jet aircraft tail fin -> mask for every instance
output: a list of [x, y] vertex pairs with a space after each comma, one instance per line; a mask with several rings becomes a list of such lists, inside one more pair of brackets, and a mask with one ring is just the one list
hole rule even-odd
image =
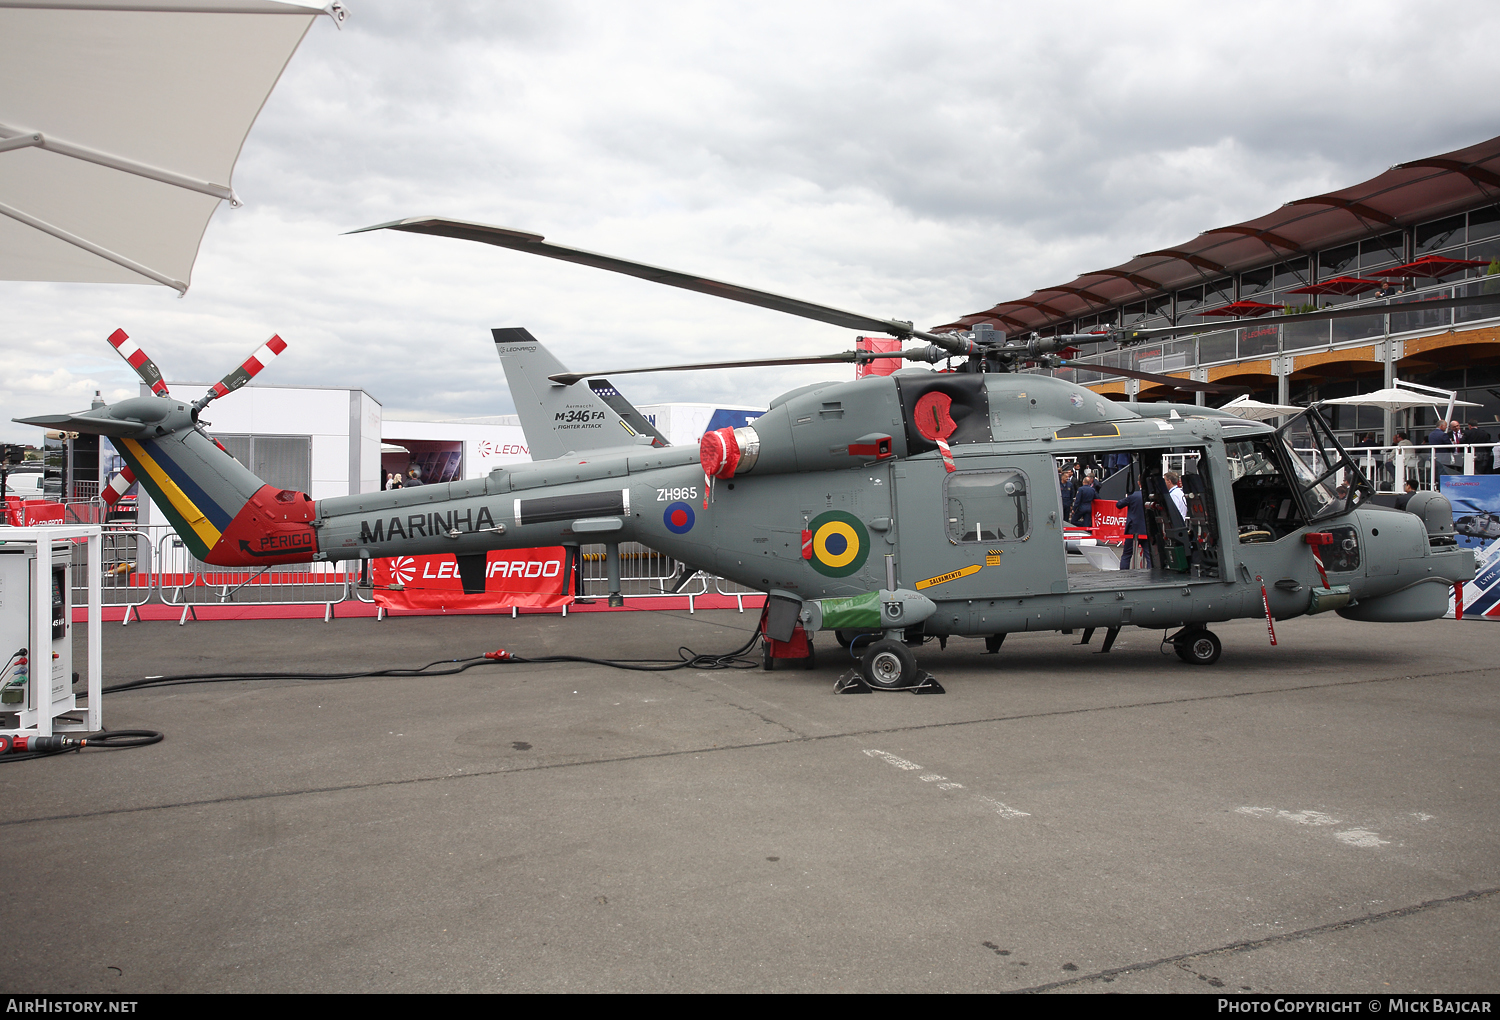
[[569, 385], [554, 383], [547, 376], [566, 372], [565, 366], [524, 328], [498, 328], [491, 330], [533, 459], [552, 459], [570, 453], [622, 447], [642, 442], [642, 436], [656, 446], [669, 445], [663, 435], [605, 379], [591, 379]]

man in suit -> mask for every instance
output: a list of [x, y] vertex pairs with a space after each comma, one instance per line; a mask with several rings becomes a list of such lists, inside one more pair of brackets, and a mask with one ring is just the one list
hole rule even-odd
[[1096, 490], [1092, 473], [1086, 471], [1081, 484], [1074, 495], [1074, 504], [1071, 523], [1077, 526], [1092, 527], [1092, 504], [1096, 495]]
[[1142, 567], [1150, 568], [1150, 548], [1147, 542], [1148, 536], [1147, 532], [1142, 491], [1138, 486], [1135, 490], [1115, 504], [1117, 509], [1128, 508], [1125, 527], [1124, 544], [1120, 564], [1120, 570], [1130, 569], [1135, 544], [1139, 543], [1142, 556]]

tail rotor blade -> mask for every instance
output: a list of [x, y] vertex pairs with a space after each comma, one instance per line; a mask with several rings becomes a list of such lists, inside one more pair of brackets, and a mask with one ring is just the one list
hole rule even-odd
[[274, 335], [250, 355], [245, 361], [212, 387], [195, 405], [200, 410], [211, 401], [238, 389], [246, 384], [288, 346], [278, 335]]
[[157, 396], [169, 396], [168, 388], [158, 367], [122, 329], [118, 329], [108, 337], [108, 341]]
[[136, 481], [134, 474], [129, 467], [125, 467], [117, 474], [101, 492], [101, 497], [107, 509], [112, 509], [117, 502]]

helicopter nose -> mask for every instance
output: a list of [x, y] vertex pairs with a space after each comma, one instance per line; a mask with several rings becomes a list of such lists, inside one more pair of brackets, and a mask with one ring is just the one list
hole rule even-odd
[[1473, 551], [1456, 546], [1450, 502], [1438, 493], [1424, 492], [1413, 495], [1405, 511], [1366, 508], [1358, 511], [1364, 543], [1365, 579], [1357, 604], [1337, 610], [1345, 618], [1370, 622], [1412, 622], [1439, 618], [1447, 612], [1452, 587], [1476, 576]]

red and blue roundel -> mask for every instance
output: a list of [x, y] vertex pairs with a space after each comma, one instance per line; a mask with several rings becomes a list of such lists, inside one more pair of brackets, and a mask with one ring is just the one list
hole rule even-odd
[[668, 504], [663, 515], [663, 522], [667, 529], [676, 534], [685, 534], [693, 528], [695, 521], [695, 514], [691, 505], [686, 502], [679, 501]]

